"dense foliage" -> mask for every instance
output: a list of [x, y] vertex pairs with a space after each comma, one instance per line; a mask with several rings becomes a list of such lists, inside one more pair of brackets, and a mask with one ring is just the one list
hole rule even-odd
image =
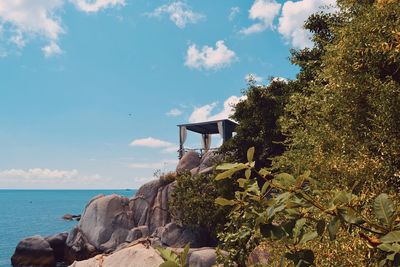
[[[226, 221], [226, 217], [227, 211], [214, 203], [216, 198], [221, 195], [226, 195], [223, 190], [224, 186], [219, 186], [218, 189], [213, 175], [208, 175], [200, 174], [193, 177], [189, 172], [178, 176], [176, 179], [177, 182], [171, 197], [169, 204], [169, 209], [171, 214], [175, 221], [182, 225], [184, 225], [192, 228], [192, 229], [204, 231], [212, 237], [215, 235], [216, 226], [223, 225]], [[229, 189], [234, 189], [231, 185]]]
[[[232, 151], [237, 162], [245, 162], [246, 150], [252, 146], [256, 147], [255, 163], [228, 165], [225, 179], [233, 175], [241, 189], [236, 191], [235, 198], [223, 198], [216, 200], [220, 204], [233, 207], [224, 231], [219, 234], [223, 248], [230, 252], [225, 264], [234, 262], [244, 266], [249, 253], [258, 245], [267, 242], [272, 255], [284, 255], [273, 260], [285, 264], [284, 258], [301, 267], [311, 263], [322, 266], [375, 266], [379, 265], [398, 266], [400, 260], [399, 215], [395, 208], [400, 202], [400, 77], [400, 0], [339, 0], [337, 14], [316, 14], [311, 16], [304, 26], [313, 33], [314, 47], [292, 52], [291, 62], [301, 68], [295, 80], [286, 82], [272, 82], [266, 86], [257, 86], [252, 83], [246, 93], [247, 99], [239, 104], [233, 117], [240, 123], [237, 135], [223, 147], [224, 151]], [[262, 189], [253, 182], [249, 173], [255, 178], [269, 180]], [[309, 173], [318, 178], [318, 183], [309, 177]], [[277, 175], [284, 171], [293, 175], [285, 174]], [[240, 173], [251, 168], [246, 174]]]
[[[238, 104], [233, 118], [240, 123], [237, 129], [237, 135], [221, 148], [237, 162], [249, 162], [225, 164], [219, 167], [223, 172], [216, 176], [217, 184], [209, 177], [193, 178], [189, 176], [180, 178], [175, 196], [175, 216], [180, 215], [182, 223], [194, 226], [215, 229], [210, 223], [225, 226], [218, 233], [221, 248], [227, 251], [229, 255], [220, 254], [219, 259], [226, 266], [243, 266], [251, 264], [248, 257], [255, 248], [267, 248], [271, 264], [283, 266], [400, 266], [400, 215], [398, 209], [400, 198], [400, 0], [338, 0], [338, 9], [336, 14], [313, 14], [304, 25], [313, 34], [314, 47], [291, 51], [291, 62], [300, 68], [296, 79], [287, 81], [272, 79], [269, 85], [261, 86], [251, 82], [245, 94], [248, 98]], [[222, 207], [227, 207], [228, 216], [220, 216], [221, 210], [214, 211], [213, 201]], [[219, 188], [232, 188], [231, 194], [220, 192]]]
[[[216, 176], [216, 180], [230, 179], [233, 174], [244, 171], [244, 176], [236, 181], [241, 189], [235, 192], [235, 199], [217, 198], [216, 203], [222, 206], [233, 206], [232, 210], [229, 215], [230, 221], [225, 225], [225, 229], [219, 235], [229, 254], [224, 261], [224, 266], [234, 266], [234, 262], [241, 266], [246, 266], [247, 257], [254, 248], [263, 241], [270, 241], [268, 249], [275, 248], [274, 243], [279, 242], [284, 245], [284, 250], [279, 253], [281, 266], [285, 266], [285, 261], [293, 262], [295, 266], [315, 266], [318, 257], [308, 245], [312, 242], [324, 244], [337, 239], [338, 231], [345, 230], [349, 236], [357, 234], [366, 241], [371, 250], [366, 260], [360, 259], [356, 265], [378, 265], [398, 266], [400, 262], [400, 223], [398, 219], [400, 211], [387, 194], [381, 194], [375, 198], [372, 207], [372, 216], [365, 216], [363, 210], [367, 208], [361, 205], [362, 199], [350, 191], [339, 191], [334, 189], [327, 191], [320, 191], [316, 180], [310, 177], [310, 171], [296, 177], [286, 173], [280, 173], [270, 178], [271, 173], [265, 168], [257, 170], [253, 161], [254, 147], [248, 150], [248, 163], [223, 164], [217, 167], [222, 173]], [[266, 181], [263, 188], [259, 188], [253, 176], [262, 177]], [[342, 266], [349, 266], [342, 259], [334, 258], [335, 264]]]

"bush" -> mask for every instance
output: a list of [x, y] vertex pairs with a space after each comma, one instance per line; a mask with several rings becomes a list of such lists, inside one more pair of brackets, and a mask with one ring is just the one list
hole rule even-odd
[[171, 197], [169, 205], [170, 212], [174, 220], [180, 224], [186, 226], [193, 228], [191, 229], [206, 231], [211, 237], [215, 237], [215, 230], [218, 225], [223, 225], [226, 220], [225, 218], [227, 213], [225, 208], [215, 205], [215, 199], [222, 193], [227, 191], [232, 192], [231, 190], [225, 190], [222, 185], [218, 188], [213, 175], [205, 175], [203, 174], [192, 177], [190, 173], [186, 173], [178, 176], [176, 179], [177, 182]]

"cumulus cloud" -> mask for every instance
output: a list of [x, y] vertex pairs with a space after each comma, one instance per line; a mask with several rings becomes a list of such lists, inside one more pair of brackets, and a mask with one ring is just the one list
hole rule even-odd
[[4, 23], [8, 28], [9, 33], [11, 34], [10, 41], [15, 44], [20, 48], [24, 47], [27, 39], [36, 36], [43, 38], [50, 43], [57, 43], [59, 37], [64, 31], [59, 18], [56, 13], [63, 5], [63, 0], [54, 0], [28, 1], [2, 0], [0, 3], [0, 22]]
[[166, 115], [171, 117], [175, 117], [179, 116], [183, 114], [183, 111], [176, 108], [174, 108], [172, 109], [166, 113]]
[[273, 22], [276, 16], [277, 17], [279, 13], [282, 5], [278, 3], [274, 0], [255, 0], [249, 11], [249, 18], [252, 20], [257, 21], [249, 27], [241, 29], [240, 33], [247, 35], [256, 33], [261, 32], [268, 28], [273, 29]]
[[169, 142], [158, 139], [152, 137], [148, 137], [146, 138], [133, 140], [130, 144], [130, 146], [138, 146], [154, 148], [159, 148], [172, 146], [173, 144]]
[[133, 140], [130, 144], [130, 146], [138, 146], [152, 148], [162, 148], [161, 153], [170, 153], [177, 152], [178, 148], [178, 146], [170, 142], [169, 142], [151, 137], [147, 137], [147, 138]]
[[126, 4], [125, 0], [70, 0], [76, 7], [78, 10], [86, 12], [98, 12], [99, 10], [111, 7], [118, 6], [123, 6]]
[[147, 14], [150, 17], [161, 17], [164, 15], [168, 15], [170, 20], [178, 27], [182, 29], [186, 27], [186, 25], [190, 23], [194, 24], [206, 17], [202, 14], [193, 12], [191, 8], [187, 4], [183, 2], [178, 1], [170, 4], [163, 5], [159, 7], [152, 12]]
[[228, 18], [231, 21], [233, 21], [237, 15], [238, 14], [240, 13], [240, 8], [236, 6], [235, 7], [231, 7], [230, 12]]
[[195, 107], [192, 113], [189, 118], [189, 122], [200, 122], [212, 120], [228, 119], [234, 113], [236, 104], [241, 101], [246, 99], [246, 96], [240, 96], [242, 97], [235, 96], [231, 96], [224, 101], [222, 110], [220, 112], [214, 113], [213, 112], [218, 105], [218, 102], [214, 102], [210, 104], [204, 105], [199, 107]]
[[287, 42], [291, 43], [293, 46], [298, 48], [311, 47], [312, 43], [310, 39], [311, 33], [304, 29], [303, 25], [306, 19], [312, 14], [320, 11], [322, 7], [328, 7], [323, 11], [328, 12], [334, 12], [336, 9], [336, 0], [302, 0], [296, 2], [290, 1], [286, 1], [283, 6], [281, 15], [279, 19], [279, 23], [278, 28], [279, 33], [283, 35]]
[[[66, 0], [0, 0], [0, 24], [2, 27], [3, 37], [6, 36], [9, 42], [14, 44], [20, 49], [24, 47], [31, 39], [38, 38], [48, 43], [41, 48], [46, 57], [62, 53], [59, 43], [60, 36], [65, 33], [65, 29], [62, 24], [62, 20], [59, 14]], [[125, 4], [125, 0], [69, 0], [75, 5], [78, 10], [86, 12], [95, 12], [108, 7]]]
[[216, 42], [216, 47], [214, 48], [206, 45], [199, 49], [197, 47], [194, 43], [188, 48], [185, 63], [185, 65], [191, 68], [202, 69], [213, 69], [215, 70], [230, 66], [234, 61], [238, 60], [238, 59], [234, 51], [230, 50], [224, 43], [224, 41], [220, 40]]
[[176, 159], [168, 159], [166, 160], [159, 161], [157, 162], [139, 162], [131, 163], [127, 166], [132, 169], [164, 169], [169, 167], [174, 166], [178, 163], [178, 160]]

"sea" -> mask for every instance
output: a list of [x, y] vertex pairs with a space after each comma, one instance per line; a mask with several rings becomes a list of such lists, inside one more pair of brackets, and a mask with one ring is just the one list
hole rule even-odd
[[0, 267], [10, 267], [11, 263], [10, 259], [19, 241], [24, 238], [35, 235], [47, 236], [68, 231], [74, 227], [77, 223], [76, 221], [66, 221], [61, 218], [65, 214], [82, 214], [85, 207], [89, 200], [100, 194], [108, 195], [114, 193], [128, 197], [132, 197], [137, 190], [0, 190]]

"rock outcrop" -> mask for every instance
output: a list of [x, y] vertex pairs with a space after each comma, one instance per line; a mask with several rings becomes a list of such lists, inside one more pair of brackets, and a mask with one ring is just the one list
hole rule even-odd
[[53, 248], [51, 247], [49, 242], [40, 236], [32, 236], [20, 241], [16, 248], [15, 252], [11, 259], [12, 265], [16, 267], [23, 266], [33, 266], [48, 267], [52, 267], [56, 265], [56, 260]]
[[[176, 175], [189, 171], [195, 174], [213, 171], [212, 170], [218, 156], [212, 152], [208, 152], [201, 159], [196, 152], [187, 152], [177, 165], [176, 173], [170, 173], [161, 179], [157, 179], [147, 183], [140, 187], [135, 196], [130, 199], [119, 195], [99, 195], [90, 200], [85, 209], [77, 226], [69, 232], [45, 238], [37, 236], [22, 240], [18, 245], [12, 259], [13, 266], [54, 266], [56, 262], [64, 261], [70, 263], [91, 258], [86, 265], [78, 265], [82, 263], [74, 263], [74, 266], [97, 266], [97, 260], [92, 260], [96, 255], [115, 252], [106, 259], [114, 259], [107, 266], [143, 266], [141, 265], [111, 265], [122, 260], [119, 255], [129, 255], [139, 258], [147, 254], [142, 251], [133, 253], [133, 249], [125, 250], [124, 254], [115, 251], [140, 238], [150, 238], [152, 244], [173, 247], [182, 247], [190, 242], [192, 248], [210, 245], [202, 232], [198, 233], [177, 225], [171, 221], [172, 219], [168, 211], [168, 201], [176, 184], [175, 179]], [[64, 217], [71, 219], [73, 215]], [[204, 254], [199, 254], [196, 258]]]
[[136, 244], [136, 245], [122, 249], [108, 256], [100, 255], [87, 260], [74, 262], [71, 267], [130, 267], [159, 267], [164, 261], [161, 257], [156, 250], [151, 247], [147, 247], [142, 244]]

